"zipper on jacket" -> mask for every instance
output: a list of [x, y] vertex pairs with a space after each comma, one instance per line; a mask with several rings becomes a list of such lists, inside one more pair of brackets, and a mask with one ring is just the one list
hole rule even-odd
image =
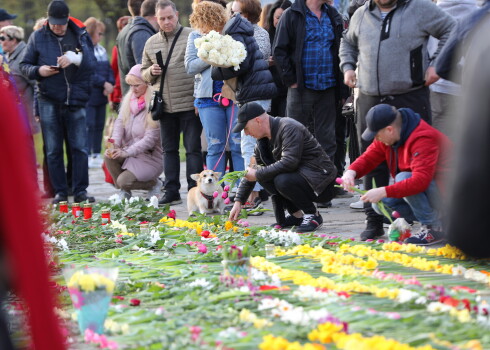
[[[64, 77], [67, 87], [67, 95], [65, 103], [65, 105], [69, 105], [70, 87], [70, 85], [68, 81], [66, 76], [66, 72], [64, 68], [63, 70], [63, 73]], [[60, 49], [61, 55], [64, 55], [62, 48], [61, 43], [60, 41], [56, 39], [59, 45]]]
[[389, 38], [389, 36], [391, 28], [391, 20], [394, 15], [395, 10], [396, 11], [397, 7], [396, 7], [387, 14], [382, 22], [379, 41], [378, 45], [377, 56], [376, 64], [377, 84], [378, 96], [381, 96], [380, 86], [379, 65], [379, 61], [381, 42], [384, 40]]

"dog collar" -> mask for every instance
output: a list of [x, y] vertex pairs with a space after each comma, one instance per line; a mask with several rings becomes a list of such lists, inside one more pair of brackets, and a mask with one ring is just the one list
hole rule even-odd
[[208, 209], [213, 209], [213, 205], [214, 197], [211, 195], [207, 195], [202, 192], [200, 192], [203, 197], [207, 200], [208, 204]]

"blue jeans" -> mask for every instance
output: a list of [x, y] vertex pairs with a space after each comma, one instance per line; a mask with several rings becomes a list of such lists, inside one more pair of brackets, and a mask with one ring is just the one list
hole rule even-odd
[[[226, 163], [225, 162], [226, 158], [224, 154], [227, 140], [227, 134], [235, 127], [239, 108], [236, 105], [225, 108], [217, 106], [198, 108], [199, 114], [206, 138], [208, 144], [206, 162], [207, 168], [219, 172], [224, 176]], [[240, 133], [231, 133], [228, 140], [232, 158], [234, 170], [239, 171], [244, 170], [244, 165], [241, 153], [241, 138]]]
[[86, 105], [87, 135], [87, 142], [88, 154], [99, 154], [101, 151], [101, 147], [102, 139], [106, 116], [106, 104], [102, 104], [104, 105], [92, 106]]
[[180, 189], [180, 159], [179, 154], [180, 134], [183, 133], [183, 141], [186, 152], [186, 173], [188, 189], [195, 187], [197, 183], [191, 177], [192, 174], [200, 173], [203, 169], [201, 149], [201, 141], [200, 136], [202, 132], [202, 125], [199, 119], [195, 114], [194, 110], [172, 113], [165, 113], [160, 122], [160, 128], [162, 144], [164, 155], [163, 159], [164, 163], [165, 187], [167, 193], [178, 194]]
[[[402, 217], [408, 220], [417, 221], [424, 225], [441, 226], [440, 217], [438, 210], [440, 206], [440, 193], [435, 180], [432, 180], [426, 191], [410, 196], [402, 198], [383, 198], [383, 203], [392, 209], [397, 211]], [[395, 182], [399, 182], [409, 178], [412, 176], [412, 172], [399, 172], [395, 178]], [[378, 214], [383, 215], [375, 203], [373, 203], [373, 208]]]
[[68, 106], [57, 104], [43, 98], [39, 98], [38, 104], [42, 130], [46, 151], [47, 163], [49, 172], [49, 176], [55, 193], [65, 196], [68, 194], [68, 189], [65, 171], [63, 153], [64, 129], [66, 127], [66, 136], [71, 149], [72, 161], [72, 178], [73, 194], [77, 196], [85, 194], [88, 186], [88, 157], [86, 147], [87, 134], [85, 108], [72, 106]]
[[[241, 150], [244, 163], [244, 167], [248, 167], [251, 159], [254, 154], [254, 150], [256, 143], [256, 139], [251, 136], [245, 135], [244, 130], [241, 133]], [[258, 100], [253, 102], [257, 103], [263, 107], [266, 112], [270, 109], [271, 100]], [[263, 188], [257, 181], [253, 191], [258, 191]]]

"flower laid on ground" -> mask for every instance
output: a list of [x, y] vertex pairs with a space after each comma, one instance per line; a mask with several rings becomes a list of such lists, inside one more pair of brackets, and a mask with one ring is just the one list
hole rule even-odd
[[222, 35], [214, 30], [199, 38], [195, 39], [194, 43], [197, 49], [198, 49], [197, 56], [206, 62], [212, 65], [222, 67], [234, 67], [235, 70], [239, 70], [239, 65], [246, 59], [247, 53], [244, 44], [235, 40], [230, 35]]
[[287, 246], [285, 247], [291, 246], [298, 245], [302, 243], [301, 238], [299, 234], [295, 232], [290, 230], [288, 231], [284, 231], [272, 229], [273, 230], [262, 230], [257, 233], [258, 236], [265, 239], [269, 243], [276, 245], [283, 246]]

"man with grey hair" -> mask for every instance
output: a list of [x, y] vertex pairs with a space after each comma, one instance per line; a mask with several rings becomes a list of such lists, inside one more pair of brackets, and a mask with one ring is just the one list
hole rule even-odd
[[21, 73], [19, 65], [26, 47], [26, 43], [23, 41], [24, 37], [24, 30], [20, 27], [9, 25], [0, 29], [0, 40], [1, 46], [5, 54], [6, 60], [9, 67], [11, 76], [14, 78], [16, 87], [21, 99], [25, 112], [28, 117], [32, 132], [35, 133], [39, 132], [39, 123], [35, 121], [33, 110], [33, 101], [35, 81], [29, 79]]
[[[432, 2], [425, 0], [369, 0], [353, 13], [348, 31], [344, 33], [340, 48], [340, 67], [344, 74], [344, 83], [352, 88], [359, 87], [358, 110], [358, 136], [366, 129], [366, 115], [369, 109], [375, 105], [385, 103], [399, 108], [406, 107], [410, 108], [430, 124], [431, 120], [431, 111], [428, 86], [437, 81], [438, 77], [432, 64], [446, 41], [454, 24], [454, 20]], [[383, 217], [374, 212], [370, 205], [366, 205], [367, 227], [361, 234], [361, 240], [371, 239], [384, 234], [383, 225]], [[389, 177], [386, 161], [364, 177], [364, 187], [368, 190], [373, 187], [373, 180], [380, 187], [388, 185]], [[438, 48], [430, 58], [427, 53], [427, 44], [430, 36], [439, 39]], [[361, 151], [365, 151], [372, 142], [360, 139]], [[359, 71], [357, 81], [356, 67]]]
[[[194, 88], [194, 77], [186, 73], [184, 61], [188, 37], [193, 29], [180, 25], [178, 18], [179, 14], [174, 3], [168, 0], [159, 0], [156, 6], [156, 16], [160, 29], [159, 33], [154, 35], [146, 42], [142, 60], [142, 73], [143, 79], [152, 85], [153, 90], [159, 90], [163, 66], [167, 59], [174, 40], [175, 44], [171, 53], [171, 57], [166, 68], [163, 89], [163, 99], [165, 103], [164, 112], [160, 117], [162, 147], [164, 152], [165, 194], [160, 201], [160, 205], [176, 204], [181, 203], [179, 178], [180, 172], [180, 159], [179, 155], [180, 133], [183, 132], [184, 146], [186, 150], [186, 170], [188, 189], [196, 186], [196, 182], [191, 178], [192, 174], [200, 173], [203, 168], [203, 164], [201, 152], [201, 140], [202, 126], [199, 117], [195, 115], [193, 94]], [[160, 54], [162, 60], [156, 59]]]

